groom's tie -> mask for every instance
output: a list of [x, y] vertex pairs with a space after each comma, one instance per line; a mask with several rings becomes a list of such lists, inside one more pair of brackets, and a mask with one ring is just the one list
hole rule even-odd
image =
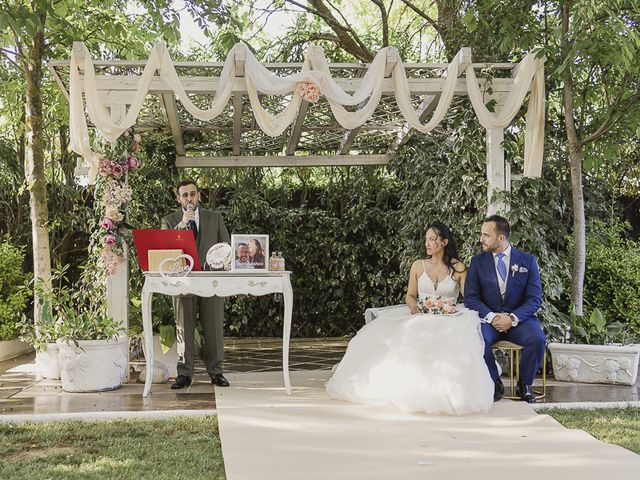
[[498, 253], [497, 255], [498, 259], [497, 266], [497, 270], [503, 282], [506, 280], [507, 270], [506, 265], [504, 261], [505, 254], [503, 253]]

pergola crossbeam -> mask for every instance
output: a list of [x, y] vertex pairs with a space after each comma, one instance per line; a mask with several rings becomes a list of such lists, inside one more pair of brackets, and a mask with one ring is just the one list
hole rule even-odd
[[[99, 91], [128, 92], [133, 95], [138, 85], [137, 77], [115, 75], [111, 76], [96, 75], [96, 86]], [[181, 81], [187, 94], [214, 95], [221, 81], [216, 77], [197, 77], [182, 77]], [[408, 78], [409, 89], [413, 95], [423, 95], [440, 93], [443, 89], [445, 78]], [[360, 78], [334, 78], [335, 82], [347, 93], [353, 93], [360, 87], [364, 79]], [[492, 90], [509, 92], [514, 82], [514, 78], [493, 78], [492, 83]], [[148, 92], [153, 93], [174, 91], [160, 78], [152, 78]], [[233, 82], [232, 93], [248, 94], [245, 79], [236, 77]], [[393, 78], [384, 78], [382, 82], [382, 95], [395, 95], [394, 82]], [[467, 95], [466, 78], [459, 78], [456, 83], [454, 91], [456, 95]], [[481, 90], [486, 83], [484, 79], [477, 79]], [[84, 87], [84, 76], [80, 75], [80, 84]]]
[[209, 168], [278, 167], [300, 167], [323, 166], [352, 166], [375, 165], [385, 165], [389, 163], [392, 155], [383, 154], [377, 155], [340, 156], [336, 155], [322, 156], [317, 155], [299, 156], [288, 155], [282, 156], [176, 156], [176, 167]]
[[161, 93], [159, 96], [163, 114], [170, 128], [175, 144], [175, 150], [177, 155], [185, 155], [186, 153], [181, 125], [179, 119], [177, 105], [175, 97], [172, 93]]
[[290, 133], [285, 151], [286, 155], [294, 155], [300, 139], [302, 133], [304, 121], [305, 116], [309, 106], [309, 102], [302, 100], [295, 120], [290, 129]]

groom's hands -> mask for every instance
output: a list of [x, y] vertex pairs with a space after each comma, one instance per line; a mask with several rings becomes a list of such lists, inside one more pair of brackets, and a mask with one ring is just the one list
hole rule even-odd
[[512, 319], [510, 315], [506, 313], [497, 313], [491, 321], [491, 325], [499, 332], [503, 333], [509, 330], [512, 326]]

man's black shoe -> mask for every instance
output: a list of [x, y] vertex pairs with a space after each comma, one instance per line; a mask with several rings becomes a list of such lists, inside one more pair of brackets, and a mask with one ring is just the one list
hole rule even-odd
[[524, 401], [528, 403], [535, 403], [536, 399], [534, 394], [531, 390], [530, 386], [525, 384], [524, 381], [519, 381], [516, 390], [516, 395], [520, 397]]
[[498, 379], [495, 383], [494, 394], [494, 402], [501, 400], [504, 395], [505, 389], [504, 385], [499, 377]]
[[191, 385], [192, 381], [191, 377], [190, 377], [183, 375], [178, 375], [178, 376], [175, 381], [171, 386], [171, 389], [181, 389]]
[[222, 387], [228, 387], [230, 384], [226, 378], [221, 374], [216, 374], [211, 380], [212, 384]]

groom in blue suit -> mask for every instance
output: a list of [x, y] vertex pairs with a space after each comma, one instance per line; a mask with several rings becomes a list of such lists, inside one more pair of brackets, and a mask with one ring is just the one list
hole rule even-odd
[[521, 399], [529, 403], [535, 402], [535, 396], [530, 389], [543, 358], [547, 342], [536, 314], [542, 303], [542, 290], [537, 263], [533, 255], [516, 249], [509, 243], [510, 225], [505, 218], [494, 214], [486, 218], [482, 226], [480, 239], [483, 252], [472, 259], [467, 276], [464, 289], [465, 306], [478, 312], [483, 321], [481, 326], [485, 344], [484, 358], [495, 385], [494, 400], [499, 401], [504, 394], [504, 386], [500, 379], [493, 354], [492, 345], [499, 340], [507, 340], [522, 346], [520, 373], [516, 393]]

